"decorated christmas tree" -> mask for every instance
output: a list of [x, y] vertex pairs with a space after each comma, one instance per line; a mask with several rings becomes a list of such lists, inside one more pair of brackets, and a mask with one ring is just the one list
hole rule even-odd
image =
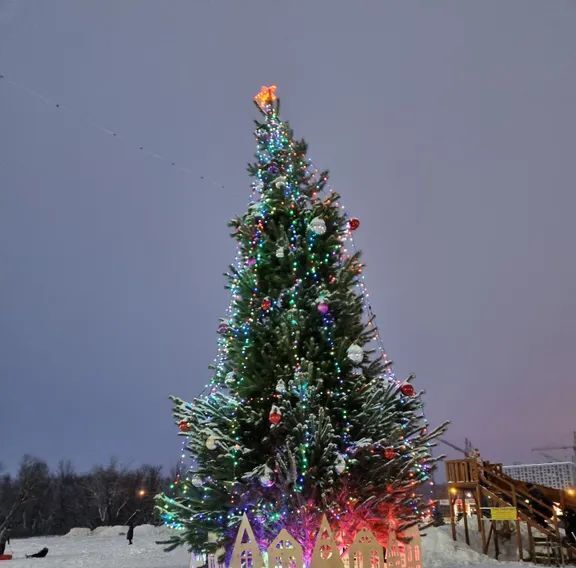
[[369, 528], [385, 546], [389, 530], [400, 532], [429, 512], [431, 504], [417, 488], [430, 480], [435, 461], [430, 450], [444, 426], [429, 431], [423, 413], [421, 394], [415, 391], [411, 377], [404, 381], [396, 380], [380, 340], [362, 282], [360, 254], [352, 251], [352, 234], [359, 226], [359, 220], [348, 217], [339, 202], [339, 195], [327, 187], [328, 172], [318, 172], [307, 158], [306, 142], [295, 139], [288, 123], [280, 119], [275, 86], [263, 87], [254, 100], [263, 118], [256, 122], [257, 159], [248, 169], [252, 181], [252, 198], [247, 213], [229, 222], [239, 246], [237, 258], [227, 276], [232, 299], [228, 312], [219, 325], [219, 353], [208, 390], [190, 403], [174, 397], [174, 416], [194, 461], [191, 470], [180, 478], [174, 494], [157, 497], [165, 522], [182, 529], [170, 542], [173, 546], [186, 543], [198, 552], [229, 548], [243, 512], [247, 514], [260, 542], [269, 542], [281, 528], [287, 528], [309, 554], [322, 514], [326, 514], [341, 544], [346, 545], [360, 528]]

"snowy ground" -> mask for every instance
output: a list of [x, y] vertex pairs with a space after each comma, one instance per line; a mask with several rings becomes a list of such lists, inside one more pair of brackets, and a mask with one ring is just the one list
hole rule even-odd
[[[185, 549], [178, 549], [169, 553], [164, 552], [161, 546], [156, 544], [156, 540], [163, 540], [170, 534], [168, 529], [143, 525], [135, 528], [134, 545], [129, 546], [125, 537], [126, 527], [103, 527], [90, 534], [87, 529], [73, 529], [70, 534], [65, 536], [22, 539], [13, 540], [5, 552], [14, 554], [13, 560], [4, 562], [0, 560], [0, 568], [71, 568], [188, 568], [190, 555]], [[424, 568], [436, 568], [470, 566], [477, 568], [493, 568], [497, 565], [507, 568], [529, 568], [531, 564], [510, 562], [500, 563], [476, 552], [461, 542], [454, 543], [450, 537], [449, 526], [436, 529], [429, 529], [422, 542]], [[36, 552], [45, 546], [49, 548], [49, 555], [43, 559], [25, 559], [24, 555]]]
[[[166, 529], [146, 526], [136, 526], [133, 545], [129, 546], [125, 536], [126, 527], [103, 527], [86, 536], [86, 529], [73, 529], [73, 534], [64, 536], [33, 538], [13, 540], [5, 552], [13, 554], [13, 560], [4, 562], [0, 560], [0, 568], [39, 568], [188, 568], [190, 555], [183, 547], [167, 554], [161, 545], [157, 545], [155, 541], [165, 539], [169, 533]], [[37, 552], [44, 547], [49, 547], [48, 557], [41, 559], [25, 559], [24, 555]]]

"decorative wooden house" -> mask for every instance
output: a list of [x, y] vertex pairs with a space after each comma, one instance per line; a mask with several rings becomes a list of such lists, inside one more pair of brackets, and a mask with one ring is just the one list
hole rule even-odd
[[343, 565], [338, 547], [333, 535], [331, 528], [325, 515], [323, 515], [313, 551], [310, 566], [310, 568], [343, 568]]
[[389, 568], [422, 568], [421, 543], [420, 533], [416, 525], [403, 532], [402, 539], [397, 538], [395, 533], [390, 533], [387, 551], [386, 562]]
[[372, 532], [367, 529], [361, 529], [356, 535], [355, 539], [348, 552], [349, 558], [349, 568], [384, 568], [385, 564], [384, 562], [383, 547], [377, 541]]
[[264, 568], [264, 564], [260, 550], [247, 516], [244, 514], [237, 534], [230, 562], [230, 568]]
[[286, 529], [282, 529], [278, 535], [268, 547], [268, 568], [303, 568], [303, 553], [301, 545], [294, 539]]

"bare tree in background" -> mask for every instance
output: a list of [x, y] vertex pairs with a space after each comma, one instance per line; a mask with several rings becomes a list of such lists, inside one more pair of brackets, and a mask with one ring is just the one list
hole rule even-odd
[[23, 460], [17, 476], [13, 477], [6, 473], [0, 475], [0, 531], [10, 526], [14, 537], [53, 534], [64, 534], [74, 527], [94, 528], [103, 525], [124, 525], [131, 519], [137, 524], [146, 523], [155, 524], [160, 521], [155, 509], [154, 496], [169, 489], [170, 480], [162, 476], [160, 466], [143, 465], [135, 469], [120, 466], [117, 460], [111, 460], [107, 466], [100, 466], [85, 474], [78, 474], [69, 461], [61, 461], [52, 473], [43, 461], [27, 456]]
[[[41, 497], [43, 492], [47, 491], [49, 484], [49, 474], [47, 465], [39, 460], [27, 455], [23, 458], [18, 477], [16, 488], [9, 487], [10, 476], [5, 476], [2, 485], [2, 503], [5, 503], [1, 522], [0, 523], [0, 533], [8, 527], [18, 513], [22, 513], [23, 517], [23, 524], [26, 529], [26, 513], [25, 509], [28, 504]], [[11, 489], [12, 495], [4, 495]]]

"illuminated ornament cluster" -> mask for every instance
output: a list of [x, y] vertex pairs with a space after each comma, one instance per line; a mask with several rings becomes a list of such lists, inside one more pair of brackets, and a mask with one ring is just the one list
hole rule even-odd
[[327, 229], [325, 221], [320, 217], [315, 217], [310, 221], [309, 228], [312, 232], [318, 235], [322, 235], [325, 234]]
[[269, 110], [269, 106], [273, 104], [277, 99], [276, 95], [277, 85], [272, 85], [270, 86], [262, 86], [258, 94], [254, 98], [254, 100], [260, 109], [265, 112], [265, 111]]
[[364, 355], [364, 351], [362, 347], [356, 344], [351, 344], [347, 351], [347, 358], [355, 364], [360, 364], [363, 360]]
[[280, 410], [277, 406], [273, 405], [270, 411], [269, 416], [269, 420], [270, 424], [274, 425], [278, 425], [281, 422], [282, 418], [282, 414]]
[[270, 153], [266, 151], [262, 152], [258, 154], [258, 159], [261, 164], [264, 165], [268, 164], [271, 161], [272, 157]]
[[413, 397], [415, 394], [415, 390], [412, 384], [408, 383], [404, 383], [400, 388], [401, 393], [405, 396], [409, 397]]

